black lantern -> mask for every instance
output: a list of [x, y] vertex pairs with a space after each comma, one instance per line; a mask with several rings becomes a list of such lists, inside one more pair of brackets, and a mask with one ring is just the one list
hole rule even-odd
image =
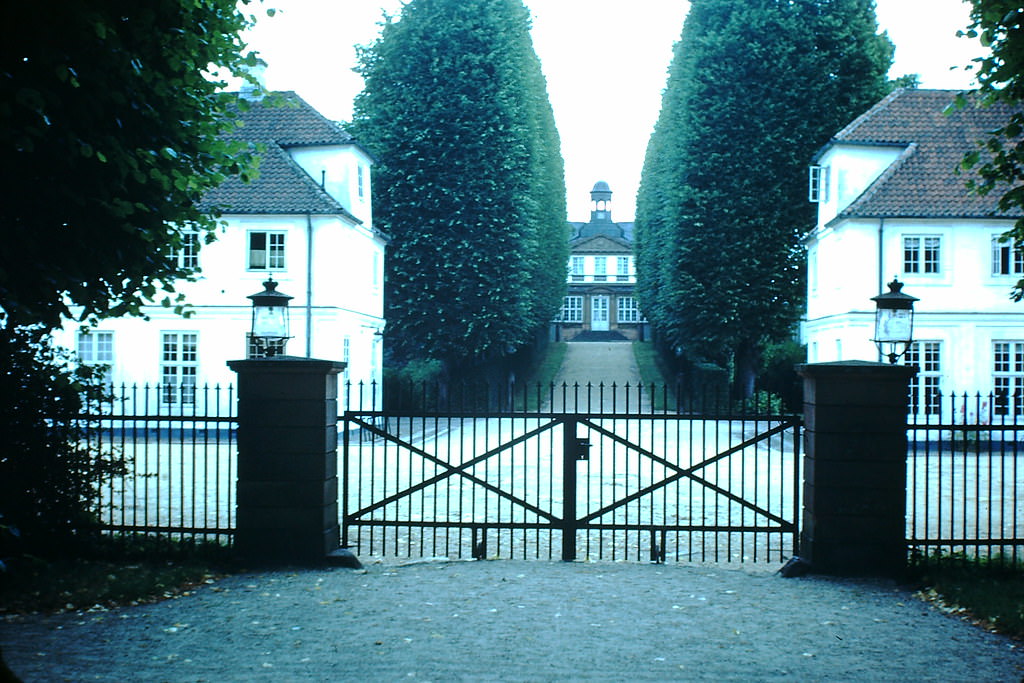
[[912, 342], [914, 303], [918, 298], [902, 293], [903, 284], [895, 279], [887, 285], [890, 291], [871, 298], [876, 304], [875, 332], [873, 340], [878, 348], [880, 353], [888, 357], [890, 363], [894, 365], [900, 356], [904, 355]]
[[270, 357], [283, 352], [285, 344], [289, 337], [289, 318], [288, 305], [293, 296], [276, 291], [277, 283], [271, 277], [263, 283], [264, 291], [246, 297], [252, 301], [251, 339], [264, 356]]

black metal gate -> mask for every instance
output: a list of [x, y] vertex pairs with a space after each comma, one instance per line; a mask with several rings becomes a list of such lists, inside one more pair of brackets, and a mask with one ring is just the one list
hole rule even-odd
[[693, 414], [525, 413], [454, 414], [347, 411], [344, 416], [341, 508], [343, 543], [362, 556], [423, 557], [510, 557], [571, 560], [730, 561], [774, 562], [796, 554], [798, 538], [800, 418], [795, 416], [705, 416]]

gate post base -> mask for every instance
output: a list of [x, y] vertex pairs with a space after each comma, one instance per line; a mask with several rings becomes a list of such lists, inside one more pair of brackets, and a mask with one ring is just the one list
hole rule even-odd
[[235, 546], [238, 555], [247, 561], [263, 565], [323, 565], [329, 553], [340, 547], [340, 529], [338, 517], [337, 426], [337, 376], [347, 364], [338, 362], [279, 356], [265, 359], [230, 361], [227, 365], [238, 374], [238, 425], [237, 508]]
[[796, 369], [804, 379], [805, 444], [803, 502], [800, 557], [810, 563], [812, 572], [839, 575], [897, 576], [905, 569], [907, 557], [906, 526], [907, 413], [909, 380], [916, 372], [916, 368], [859, 361], [801, 365]]

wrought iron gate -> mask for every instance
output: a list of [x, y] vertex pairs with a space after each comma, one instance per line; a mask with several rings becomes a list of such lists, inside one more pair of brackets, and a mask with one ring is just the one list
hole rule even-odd
[[511, 557], [553, 559], [742, 561], [775, 562], [796, 553], [798, 539], [800, 418], [793, 416], [704, 416], [692, 414], [524, 413], [460, 414], [408, 414], [374, 411], [347, 411], [343, 417], [342, 543], [364, 556], [432, 557]]

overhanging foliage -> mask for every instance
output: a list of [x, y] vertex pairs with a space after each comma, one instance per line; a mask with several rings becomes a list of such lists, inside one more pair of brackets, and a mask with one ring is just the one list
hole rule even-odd
[[172, 292], [174, 281], [194, 274], [166, 257], [183, 245], [187, 229], [212, 237], [215, 219], [196, 208], [197, 198], [231, 174], [244, 173], [248, 159], [242, 146], [219, 137], [232, 124], [217, 82], [206, 75], [217, 66], [237, 74], [256, 57], [244, 54], [238, 33], [250, 23], [235, 0], [148, 0], [142, 3], [113, 0], [38, 0], [6, 4], [0, 35], [0, 186], [4, 190], [0, 210], [5, 242], [0, 254], [0, 318], [13, 325], [42, 324], [51, 329], [76, 306], [76, 317], [137, 315], [142, 305]]
[[[1024, 100], [1024, 10], [1019, 3], [1011, 0], [972, 0], [971, 25], [961, 34], [971, 38], [980, 38], [983, 45], [991, 49], [989, 56], [977, 60], [976, 74], [981, 104], [1004, 103], [1017, 110], [1009, 115], [1005, 125], [995, 130], [980, 148], [966, 153], [963, 164], [964, 169], [977, 169], [977, 176], [968, 182], [969, 188], [981, 194], [1000, 191], [999, 209], [1005, 213], [1024, 208], [1024, 112], [1020, 109]], [[1005, 237], [1019, 249], [1024, 248], [1024, 219], [1019, 219]], [[1024, 300], [1024, 279], [1017, 281], [1011, 296], [1016, 301]], [[965, 94], [958, 98], [958, 106], [973, 106]]]

